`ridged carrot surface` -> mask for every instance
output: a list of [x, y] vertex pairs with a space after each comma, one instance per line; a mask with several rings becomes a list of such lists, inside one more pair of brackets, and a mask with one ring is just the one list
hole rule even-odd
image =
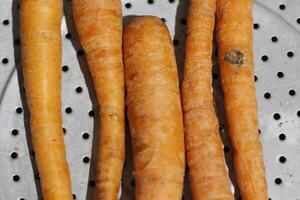
[[93, 79], [97, 95], [99, 106], [100, 130], [100, 136], [98, 158], [96, 180], [95, 199], [100, 200], [114, 200], [118, 199], [118, 194], [125, 156], [125, 120], [124, 116], [125, 104], [124, 72], [122, 56], [122, 19], [121, 4], [119, 0], [73, 0], [73, 13], [76, 27], [79, 35], [80, 41], [86, 54], [87, 60]]
[[252, 0], [218, 0], [217, 5], [217, 38], [219, 47], [218, 52], [221, 80], [224, 95], [226, 116], [228, 125], [228, 131], [230, 135], [234, 153], [234, 163], [236, 176], [241, 195], [243, 200], [267, 200], [268, 198], [263, 159], [262, 147], [259, 140], [258, 129], [258, 124], [256, 96], [254, 80], [253, 65], [253, 37]]
[[213, 200], [217, 199], [228, 200], [234, 200], [233, 195], [230, 189], [230, 182], [228, 173], [225, 162], [221, 139], [219, 133], [219, 128], [215, 110], [212, 89], [212, 44], [215, 21], [216, 0], [190, 0], [188, 12], [187, 25], [187, 35], [185, 53], [184, 80], [182, 86], [182, 97], [184, 117], [185, 141], [186, 153], [192, 192], [194, 200]]
[[182, 200], [183, 180], [185, 166], [183, 126], [178, 77], [173, 45], [168, 30], [164, 23], [159, 18], [148, 16], [134, 18], [125, 28], [123, 41], [124, 51], [125, 76], [127, 93], [128, 117], [132, 137], [134, 166], [134, 173], [136, 180], [135, 200]]
[[73, 199], [71, 189], [70, 177], [66, 157], [62, 127], [61, 106], [61, 32], [62, 4], [62, 0], [20, 0], [20, 23], [21, 45], [21, 57], [27, 101], [30, 113], [30, 118], [31, 136], [41, 182], [43, 197], [46, 200], [69, 200]]

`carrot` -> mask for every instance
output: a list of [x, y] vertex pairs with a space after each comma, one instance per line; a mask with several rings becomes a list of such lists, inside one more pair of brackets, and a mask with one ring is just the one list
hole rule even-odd
[[122, 56], [122, 21], [121, 4], [119, 0], [73, 0], [73, 11], [75, 23], [79, 36], [82, 45], [86, 54], [90, 70], [93, 78], [99, 104], [100, 128], [100, 138], [97, 167], [95, 199], [107, 199], [114, 200], [118, 199], [118, 194], [125, 156], [125, 107], [125, 99], [124, 70]]
[[124, 31], [123, 42], [123, 46], [127, 95], [126, 101], [128, 106], [128, 116], [132, 139], [134, 164], [136, 183], [136, 189], [135, 196], [136, 200], [179, 200], [182, 196], [184, 171], [185, 167], [183, 127], [178, 78], [177, 70], [173, 46], [168, 30], [164, 23], [159, 18], [148, 16], [134, 18], [126, 27]]
[[61, 30], [62, 0], [21, 0], [20, 5], [20, 23], [21, 45], [21, 57], [26, 95], [31, 117], [30, 121], [32, 141], [41, 181], [43, 196], [45, 200], [69, 200], [73, 199], [71, 189], [70, 177], [66, 157], [62, 127], [61, 104], [60, 94], [61, 92]]
[[253, 65], [253, 33], [252, 28], [253, 24], [252, 13], [252, 0], [218, 0], [217, 5], [217, 26], [218, 54], [222, 87], [224, 93], [225, 109], [228, 125], [228, 130], [230, 135], [234, 153], [234, 163], [237, 180], [243, 200], [268, 200], [263, 159], [262, 147], [259, 140], [256, 96], [254, 80]]
[[214, 107], [214, 102], [211, 89], [212, 85], [212, 43], [215, 20], [216, 0], [191, 0], [188, 11], [187, 25], [187, 37], [185, 51], [186, 53], [185, 57], [184, 78], [182, 86], [182, 95], [184, 119], [185, 136], [186, 152], [192, 191], [193, 195], [193, 199], [202, 200], [218, 199], [227, 200], [234, 200], [233, 195], [230, 189], [230, 182], [225, 162], [221, 139], [219, 135], [218, 123]]

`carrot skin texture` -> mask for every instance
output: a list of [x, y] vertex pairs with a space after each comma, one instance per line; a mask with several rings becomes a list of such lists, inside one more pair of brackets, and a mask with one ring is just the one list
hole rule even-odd
[[119, 0], [73, 0], [73, 13], [76, 27], [79, 35], [80, 41], [85, 51], [90, 71], [92, 75], [96, 91], [99, 106], [100, 130], [100, 136], [97, 167], [96, 186], [94, 197], [95, 200], [117, 200], [125, 157], [125, 102], [125, 94], [124, 71], [122, 56], [122, 19], [121, 4]]
[[182, 116], [177, 69], [175, 59], [173, 45], [168, 30], [164, 23], [159, 18], [147, 16], [134, 18], [126, 27], [124, 31], [123, 42], [123, 47], [125, 70], [125, 75], [127, 94], [126, 102], [128, 107], [128, 117], [132, 138], [135, 175], [136, 185], [135, 200], [179, 200], [182, 198], [183, 180], [185, 165], [183, 128]]
[[218, 123], [214, 107], [213, 95], [211, 90], [212, 84], [212, 44], [215, 20], [216, 0], [190, 0], [187, 21], [187, 35], [185, 51], [185, 57], [184, 78], [182, 86], [182, 95], [184, 119], [185, 137], [186, 153], [192, 192], [194, 200], [213, 200], [217, 199], [228, 200], [233, 200], [234, 198], [230, 188], [229, 176], [226, 167], [222, 143], [219, 133]]
[[262, 147], [259, 140], [258, 129], [258, 124], [256, 96], [254, 80], [253, 65], [253, 33], [252, 28], [253, 24], [252, 13], [252, 0], [246, 0], [242, 1], [236, 0], [218, 0], [217, 5], [217, 27], [218, 53], [222, 87], [224, 95], [225, 108], [228, 125], [228, 130], [230, 135], [234, 153], [234, 163], [237, 180], [243, 200], [267, 200], [268, 198], [263, 159]]
[[28, 106], [30, 111], [30, 121], [32, 141], [41, 181], [43, 196], [45, 200], [69, 200], [73, 199], [71, 189], [70, 177], [66, 157], [62, 127], [61, 106], [61, 30], [62, 0], [21, 0], [20, 5], [20, 23], [21, 45], [21, 59]]

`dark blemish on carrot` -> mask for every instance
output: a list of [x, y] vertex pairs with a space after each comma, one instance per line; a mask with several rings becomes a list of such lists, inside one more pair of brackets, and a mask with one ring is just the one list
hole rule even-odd
[[238, 65], [239, 65], [239, 66], [243, 64], [244, 58], [243, 52], [242, 54], [240, 51], [236, 50], [229, 50], [225, 55], [225, 56], [224, 60], [231, 63], [231, 64]]
[[118, 120], [119, 118], [119, 117], [118, 113], [110, 113], [107, 115], [111, 118]]

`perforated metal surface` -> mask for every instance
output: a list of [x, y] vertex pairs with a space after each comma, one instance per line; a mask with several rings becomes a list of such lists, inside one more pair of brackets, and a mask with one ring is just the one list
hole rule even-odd
[[[300, 72], [300, 0], [261, 0], [254, 3], [254, 28], [255, 68], [257, 92], [257, 97], [259, 104], [260, 135], [263, 145], [269, 191], [269, 197], [273, 200], [300, 200], [300, 168], [298, 164], [300, 160], [300, 111], [300, 82], [299, 78]], [[29, 138], [28, 113], [26, 106], [19, 59], [18, 6], [19, 0], [1, 0], [0, 5], [0, 144], [0, 200], [37, 200], [40, 195], [39, 182], [32, 149]], [[96, 104], [93, 87], [84, 56], [80, 55], [80, 48], [74, 27], [71, 14], [71, 1], [65, 0], [64, 5], [65, 16], [62, 23], [63, 51], [63, 61], [62, 72], [63, 76], [62, 105], [65, 132], [65, 141], [67, 148], [67, 155], [71, 173], [73, 192], [79, 200], [89, 199], [94, 184], [93, 179], [93, 170], [94, 162], [88, 158], [94, 158], [95, 139], [98, 129], [97, 118], [91, 110], [96, 110]], [[154, 15], [164, 18], [174, 39], [178, 61], [180, 68], [182, 62], [185, 31], [186, 0], [123, 0], [123, 6], [125, 21], [132, 15]], [[218, 108], [220, 124], [220, 133], [224, 139], [224, 148], [231, 174], [231, 150], [227, 139], [226, 130], [222, 106], [222, 98], [217, 71], [217, 66], [214, 70], [214, 91]], [[133, 199], [134, 183], [130, 152], [130, 142], [127, 140], [127, 156], [122, 185], [122, 199]], [[185, 191], [184, 199], [191, 199], [187, 187]]]

